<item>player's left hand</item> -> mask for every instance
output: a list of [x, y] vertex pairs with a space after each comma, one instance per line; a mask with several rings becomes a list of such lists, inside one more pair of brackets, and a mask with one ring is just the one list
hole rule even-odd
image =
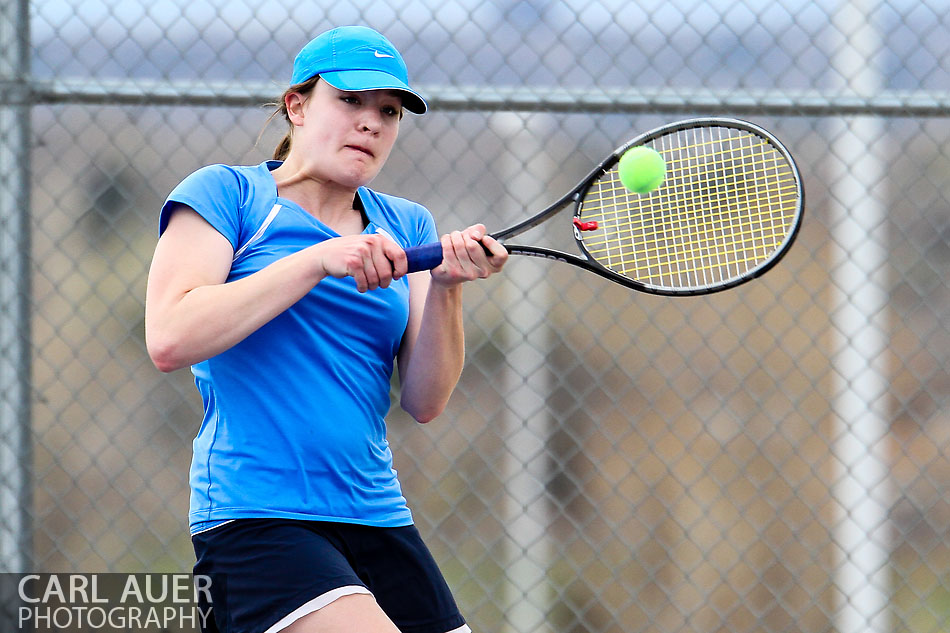
[[485, 225], [477, 224], [460, 231], [456, 231], [442, 236], [441, 241], [443, 249], [443, 262], [431, 272], [433, 281], [444, 285], [451, 285], [484, 278], [501, 271], [508, 258], [508, 252], [500, 243], [486, 233]]

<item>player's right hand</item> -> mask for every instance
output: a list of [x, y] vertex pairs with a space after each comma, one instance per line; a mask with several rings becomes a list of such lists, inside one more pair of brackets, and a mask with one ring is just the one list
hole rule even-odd
[[407, 263], [404, 250], [390, 238], [379, 234], [361, 234], [329, 239], [314, 246], [315, 252], [319, 254], [318, 262], [325, 274], [336, 278], [353, 277], [359, 292], [365, 292], [379, 288], [387, 288], [393, 280], [397, 280], [407, 273]]

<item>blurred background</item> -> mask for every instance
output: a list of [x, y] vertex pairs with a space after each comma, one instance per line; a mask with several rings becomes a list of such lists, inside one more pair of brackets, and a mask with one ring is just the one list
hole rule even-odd
[[[626, 138], [672, 120], [710, 113], [748, 119], [777, 133], [796, 157], [806, 184], [806, 216], [800, 237], [786, 260], [758, 281], [705, 298], [664, 298], [635, 293], [562, 264], [517, 258], [502, 276], [466, 287], [467, 366], [446, 414], [418, 427], [394, 404], [388, 423], [396, 464], [416, 518], [475, 632], [950, 632], [950, 2], [943, 0], [580, 0], [299, 2], [284, 0], [2, 0], [0, 21], [0, 572], [188, 571], [194, 561], [186, 523], [190, 445], [200, 420], [200, 402], [188, 370], [162, 375], [148, 361], [143, 340], [143, 295], [162, 201], [183, 176], [208, 163], [256, 164], [268, 157], [284, 129], [266, 120], [289, 79], [292, 57], [311, 37], [332, 26], [363, 23], [384, 32], [405, 55], [412, 81], [430, 101], [430, 114], [405, 117], [396, 150], [373, 188], [424, 203], [445, 232], [480, 220], [494, 229], [556, 199]], [[557, 228], [542, 227], [528, 241], [558, 240]]]

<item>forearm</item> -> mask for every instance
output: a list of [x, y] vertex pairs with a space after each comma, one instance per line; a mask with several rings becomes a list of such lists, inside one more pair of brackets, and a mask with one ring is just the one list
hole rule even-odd
[[198, 286], [177, 297], [150, 297], [146, 304], [146, 340], [150, 356], [161, 371], [170, 371], [205, 360], [229, 349], [294, 304], [325, 276], [322, 269], [308, 261], [308, 254], [305, 250], [282, 259], [247, 277], [233, 282]]
[[[485, 235], [484, 225], [476, 224], [462, 231], [456, 231], [442, 236], [443, 262], [430, 273], [410, 275], [410, 315], [407, 330], [399, 356], [399, 364], [402, 381], [401, 406], [419, 422], [427, 422], [438, 416], [444, 409], [460, 377], [464, 363], [464, 341], [462, 291], [463, 283], [486, 278], [501, 270], [508, 257], [507, 250], [493, 238]], [[421, 314], [416, 308], [421, 305], [425, 306]]]
[[410, 352], [401, 375], [401, 407], [420, 422], [429, 422], [443, 411], [459, 379], [464, 363], [464, 336], [461, 285], [441, 285], [433, 283], [429, 289], [415, 340], [409, 342]]

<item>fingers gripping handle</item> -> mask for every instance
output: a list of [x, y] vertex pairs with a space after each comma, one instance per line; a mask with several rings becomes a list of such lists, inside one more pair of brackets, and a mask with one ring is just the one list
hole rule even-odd
[[441, 242], [437, 242], [420, 246], [409, 247], [405, 250], [408, 262], [408, 273], [434, 269], [443, 261], [443, 251]]
[[[437, 242], [419, 246], [409, 247], [405, 251], [407, 257], [408, 271], [410, 273], [433, 269], [443, 262], [443, 250], [441, 242]], [[482, 246], [487, 256], [491, 257], [492, 253], [483, 243]]]

